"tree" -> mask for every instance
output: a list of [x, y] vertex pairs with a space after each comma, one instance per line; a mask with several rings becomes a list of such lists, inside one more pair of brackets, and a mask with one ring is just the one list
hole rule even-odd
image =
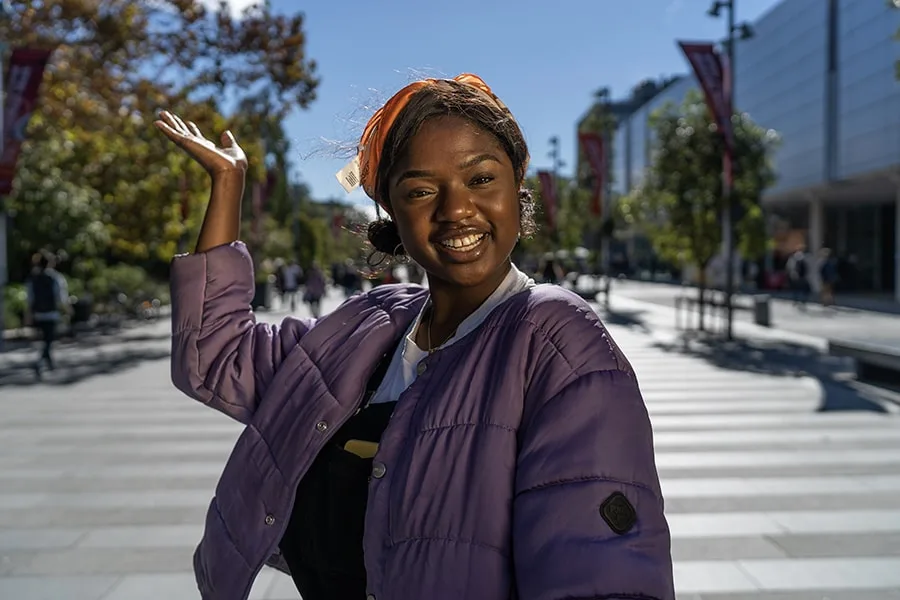
[[209, 10], [201, 0], [158, 0], [143, 2], [131, 0], [23, 0], [12, 4], [12, 14], [0, 27], [4, 40], [13, 45], [60, 47], [63, 55], [57, 58], [52, 73], [57, 80], [78, 83], [81, 94], [103, 99], [133, 96], [148, 81], [156, 82], [198, 101], [212, 100], [218, 103], [226, 93], [235, 104], [254, 103], [266, 109], [257, 113], [285, 115], [294, 107], [306, 107], [314, 98], [318, 80], [315, 76], [316, 63], [306, 58], [303, 14], [284, 15], [271, 12], [268, 2], [260, 1], [244, 10], [243, 15], [233, 16], [226, 0], [221, 0], [216, 10]]
[[[626, 221], [644, 232], [650, 239], [661, 258], [676, 264], [688, 264], [697, 268], [700, 282], [701, 326], [707, 267], [720, 251], [722, 240], [720, 219], [723, 207], [722, 172], [723, 141], [699, 92], [692, 91], [680, 106], [670, 103], [651, 114], [650, 126], [653, 133], [652, 160], [641, 185], [623, 200], [621, 211]], [[747, 114], [735, 113], [732, 117], [736, 143], [734, 179], [735, 231], [738, 250], [745, 258], [756, 258], [764, 252], [766, 243], [764, 215], [760, 203], [762, 192], [776, 181], [771, 155], [778, 142], [778, 135], [755, 124]]]
[[588, 214], [591, 194], [589, 192], [576, 186], [571, 179], [560, 176], [556, 177], [558, 205], [555, 212], [556, 220], [556, 232], [551, 229], [544, 200], [541, 196], [541, 186], [537, 177], [526, 178], [525, 187], [533, 191], [537, 210], [535, 216], [538, 227], [536, 232], [531, 238], [522, 241], [522, 249], [528, 253], [541, 254], [562, 249], [570, 250], [583, 244], [585, 228], [590, 225], [584, 217]]
[[[199, 229], [207, 192], [206, 178], [198, 168], [172, 149], [149, 125], [160, 108], [169, 108], [194, 121], [208, 134], [232, 128], [251, 157], [250, 182], [266, 181], [269, 171], [265, 150], [275, 152], [278, 167], [286, 153], [283, 145], [262, 142], [269, 130], [262, 125], [276, 122], [295, 107], [305, 108], [316, 97], [315, 63], [306, 58], [302, 15], [279, 15], [270, 11], [267, 3], [260, 3], [236, 17], [230, 14], [224, 1], [216, 10], [207, 10], [199, 0], [156, 0], [148, 3], [129, 0], [25, 0], [13, 4], [13, 16], [0, 24], [0, 31], [9, 45], [30, 45], [56, 48], [46, 74], [37, 111], [31, 122], [21, 161], [33, 166], [28, 176], [42, 181], [61, 171], [69, 185], [102, 202], [109, 258], [161, 264], [167, 262], [182, 240]], [[11, 203], [25, 204], [16, 194], [29, 194], [29, 202], [54, 210], [62, 205], [35, 196], [35, 186], [21, 181], [15, 184]], [[61, 142], [71, 151], [39, 161], [27, 155]], [[240, 121], [225, 117], [227, 107], [240, 107]], [[20, 240], [23, 245], [42, 243], [39, 238]], [[47, 217], [65, 221], [65, 212]]]
[[31, 146], [18, 165], [18, 192], [5, 204], [11, 220], [8, 245], [9, 253], [10, 281], [22, 281], [30, 267], [30, 256], [38, 248], [60, 249], [73, 256], [98, 256], [105, 253], [110, 243], [109, 233], [104, 222], [104, 208], [101, 196], [94, 189], [76, 186], [54, 162], [65, 163], [73, 149], [62, 140], [48, 140]]

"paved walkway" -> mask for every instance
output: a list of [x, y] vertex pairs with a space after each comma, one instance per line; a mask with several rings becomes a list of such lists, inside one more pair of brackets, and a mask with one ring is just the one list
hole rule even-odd
[[[789, 301], [781, 299], [773, 299], [771, 306], [772, 327], [793, 333], [824, 338], [849, 339], [895, 345], [900, 343], [900, 315], [846, 308], [825, 308], [812, 302], [804, 309], [799, 308]], [[624, 280], [613, 282], [615, 294], [673, 309], [677, 295], [686, 294], [696, 298], [696, 289], [667, 284]], [[748, 323], [752, 321], [752, 314], [746, 310], [735, 311], [736, 321]]]
[[[890, 400], [844, 381], [841, 364], [824, 361], [813, 349], [773, 336], [729, 346], [680, 345], [671, 333], [671, 310], [651, 303], [637, 304], [614, 293], [609, 328], [637, 369], [655, 428], [657, 455], [672, 532], [679, 598], [689, 600], [821, 600], [866, 600], [900, 598], [900, 420]], [[112, 341], [60, 356], [61, 368], [40, 385], [10, 376], [0, 382], [0, 559], [0, 598], [14, 600], [193, 600], [199, 597], [190, 572], [190, 556], [200, 536], [205, 508], [240, 427], [222, 416], [182, 397], [170, 386], [164, 323], [129, 342]], [[256, 600], [294, 600], [298, 597], [289, 579], [266, 568], [258, 579], [251, 597]]]

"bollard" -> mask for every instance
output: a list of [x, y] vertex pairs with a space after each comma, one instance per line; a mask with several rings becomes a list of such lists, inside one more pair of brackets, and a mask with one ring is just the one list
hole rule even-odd
[[771, 327], [771, 302], [769, 296], [762, 295], [758, 295], [753, 298], [754, 323], [760, 326], [767, 327]]

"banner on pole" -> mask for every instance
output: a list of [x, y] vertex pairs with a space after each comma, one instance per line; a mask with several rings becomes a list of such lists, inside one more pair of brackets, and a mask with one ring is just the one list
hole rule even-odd
[[340, 236], [341, 231], [344, 227], [345, 223], [345, 216], [342, 212], [337, 212], [332, 218], [331, 229], [333, 237], [336, 239]]
[[604, 187], [606, 181], [607, 163], [606, 146], [603, 136], [596, 133], [582, 132], [577, 136], [590, 165], [594, 178], [594, 186], [591, 210], [595, 216], [601, 216], [603, 211], [602, 202]]
[[538, 171], [538, 176], [541, 188], [541, 197], [545, 210], [548, 225], [552, 231], [556, 229], [556, 215], [557, 203], [556, 182], [553, 173], [546, 171]]
[[735, 148], [734, 132], [731, 119], [733, 111], [733, 101], [731, 95], [731, 70], [727, 60], [721, 53], [717, 52], [714, 45], [710, 43], [677, 42], [691, 66], [703, 92], [706, 101], [718, 129], [722, 134], [725, 146], [723, 161], [723, 173], [729, 187], [732, 183], [733, 171], [733, 156]]
[[3, 151], [0, 157], [0, 195], [8, 194], [11, 190], [21, 146], [24, 141], [27, 126], [35, 107], [46, 64], [49, 60], [52, 50], [25, 48], [18, 48], [13, 50], [5, 78], [5, 102], [3, 108]]

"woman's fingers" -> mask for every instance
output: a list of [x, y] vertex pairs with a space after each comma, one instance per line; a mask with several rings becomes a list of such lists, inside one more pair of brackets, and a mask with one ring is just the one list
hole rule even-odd
[[163, 121], [167, 123], [172, 129], [183, 135], [191, 135], [191, 132], [182, 120], [176, 115], [168, 111], [163, 111], [160, 115]]
[[181, 141], [181, 133], [177, 131], [168, 123], [163, 120], [158, 120], [154, 122], [155, 126], [161, 131], [170, 139], [176, 143]]
[[192, 121], [188, 121], [187, 124], [191, 133], [199, 138], [203, 138], [205, 137], [202, 133], [197, 125]]
[[179, 128], [177, 121], [175, 121], [173, 114], [167, 111], [162, 111], [160, 114], [160, 119], [171, 128], [177, 131]]
[[173, 118], [178, 125], [180, 130], [186, 135], [192, 135], [190, 130], [182, 119], [177, 115], [173, 113]]
[[229, 148], [236, 147], [237, 143], [231, 131], [229, 130], [224, 132], [221, 136], [221, 142], [224, 148]]

